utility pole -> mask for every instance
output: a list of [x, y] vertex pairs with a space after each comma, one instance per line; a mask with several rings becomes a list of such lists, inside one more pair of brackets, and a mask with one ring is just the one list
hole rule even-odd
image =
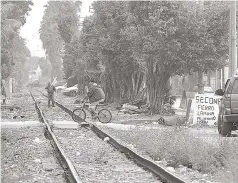
[[229, 27], [230, 31], [229, 38], [229, 63], [229, 75], [230, 77], [234, 74], [237, 67], [236, 50], [237, 52], [236, 43], [236, 0], [234, 0], [230, 2], [230, 22]]
[[[198, 92], [199, 94], [203, 94], [204, 92], [204, 74], [202, 70], [199, 70], [197, 75], [198, 77], [198, 83], [197, 84], [198, 88]], [[198, 15], [198, 11], [200, 11], [200, 6], [199, 6], [201, 2], [196, 2], [196, 11], [195, 9], [196, 13], [196, 19]], [[203, 1], [202, 3], [204, 3]]]
[[223, 69], [220, 70], [221, 75], [220, 86], [221, 87], [218, 87], [222, 89], [223, 87], [224, 78], [223, 73], [224, 75]]
[[215, 72], [215, 90], [217, 90], [217, 79], [218, 81], [217, 73], [217, 69]]

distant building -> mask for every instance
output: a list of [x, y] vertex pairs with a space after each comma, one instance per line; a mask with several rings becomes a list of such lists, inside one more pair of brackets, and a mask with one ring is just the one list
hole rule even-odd
[[216, 71], [210, 72], [209, 72], [206, 74], [204, 74], [204, 81], [206, 86], [210, 86], [215, 90], [223, 88], [226, 81], [229, 77], [229, 67], [223, 67], [225, 68]]
[[40, 79], [42, 75], [42, 70], [39, 65], [38, 65], [37, 69], [32, 71], [29, 71], [29, 82], [32, 82], [36, 80], [40, 80]]
[[38, 65], [37, 69], [35, 71], [38, 77], [41, 77], [42, 75], [42, 70], [39, 65]]
[[[173, 76], [171, 79], [172, 89], [172, 93], [175, 95], [182, 95], [184, 89], [187, 92], [194, 92], [194, 88], [197, 87], [198, 80], [197, 73], [193, 73], [193, 75], [179, 76]], [[216, 71], [210, 71], [206, 73], [204, 73], [204, 86], [210, 86], [214, 91], [218, 89], [223, 89], [225, 83], [229, 77], [229, 67], [228, 66]], [[238, 68], [237, 71], [238, 73]]]
[[29, 82], [34, 82], [32, 81], [38, 80], [38, 77], [36, 72], [34, 71], [29, 71]]

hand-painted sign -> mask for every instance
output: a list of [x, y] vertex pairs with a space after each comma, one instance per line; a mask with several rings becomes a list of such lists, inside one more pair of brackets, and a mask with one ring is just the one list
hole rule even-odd
[[217, 121], [218, 116], [219, 112], [219, 105], [221, 101], [221, 97], [219, 96], [215, 96], [203, 94], [196, 94], [195, 96], [194, 105], [194, 109], [193, 124], [200, 123], [206, 124], [209, 125], [214, 125]]

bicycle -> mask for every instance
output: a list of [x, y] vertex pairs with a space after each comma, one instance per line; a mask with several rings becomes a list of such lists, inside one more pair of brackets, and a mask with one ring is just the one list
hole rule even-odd
[[[82, 122], [82, 120], [85, 121], [86, 117], [86, 110], [90, 112], [90, 113], [92, 112], [88, 109], [89, 105], [86, 105], [86, 100], [84, 100], [83, 103], [83, 105], [79, 107], [75, 107], [77, 108], [73, 110], [72, 116], [71, 116], [74, 121], [77, 122]], [[109, 123], [111, 121], [112, 117], [112, 115], [110, 111], [106, 109], [102, 109], [98, 111], [97, 114], [96, 119], [97, 117], [99, 121], [103, 123]], [[105, 106], [108, 104], [101, 104], [103, 103], [96, 105], [95, 111], [97, 111], [97, 108], [100, 106]]]

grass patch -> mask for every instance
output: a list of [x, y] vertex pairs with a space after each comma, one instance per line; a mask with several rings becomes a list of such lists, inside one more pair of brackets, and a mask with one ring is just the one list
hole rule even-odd
[[183, 165], [198, 171], [202, 173], [207, 173], [215, 175], [218, 179], [219, 182], [226, 182], [233, 183], [237, 182], [238, 178], [238, 140], [235, 138], [213, 138], [208, 141], [200, 139], [199, 135], [195, 135], [191, 133], [187, 129], [176, 127], [163, 130], [157, 130], [153, 129], [147, 130], [136, 129], [132, 129], [128, 131], [119, 131], [110, 129], [110, 132], [122, 140], [128, 143], [136, 146], [136, 148], [147, 153], [155, 160], [161, 160], [165, 159], [168, 163], [169, 166], [178, 167], [179, 165]]
[[238, 139], [236, 139], [224, 138], [221, 142], [220, 146], [222, 155], [224, 160], [224, 166], [220, 168], [218, 172], [217, 173], [218, 178], [219, 176], [219, 181], [223, 183], [223, 182], [236, 183], [238, 182]]

